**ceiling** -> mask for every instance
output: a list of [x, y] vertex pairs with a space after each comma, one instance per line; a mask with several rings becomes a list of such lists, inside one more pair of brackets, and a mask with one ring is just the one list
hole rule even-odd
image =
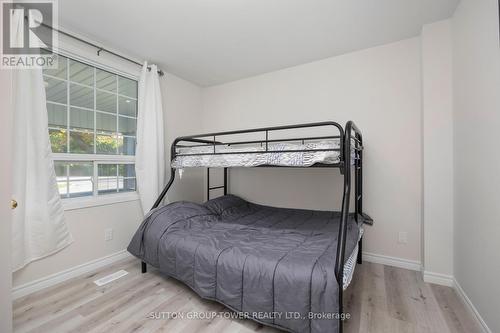
[[422, 25], [450, 17], [460, 0], [162, 0], [60, 0], [59, 5], [60, 25], [129, 55], [156, 63], [165, 70], [202, 86], [209, 86], [251, 76], [408, 38], [419, 35]]

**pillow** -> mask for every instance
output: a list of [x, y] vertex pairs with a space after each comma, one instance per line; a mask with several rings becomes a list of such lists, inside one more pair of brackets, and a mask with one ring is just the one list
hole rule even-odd
[[234, 208], [248, 205], [248, 202], [241, 198], [237, 196], [233, 195], [226, 195], [208, 201], [203, 205], [215, 214], [222, 215], [226, 211], [232, 208]]

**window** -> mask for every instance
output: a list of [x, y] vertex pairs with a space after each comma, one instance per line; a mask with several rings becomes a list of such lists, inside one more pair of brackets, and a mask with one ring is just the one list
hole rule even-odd
[[97, 197], [114, 193], [131, 192], [135, 191], [136, 183], [134, 166], [136, 138], [137, 110], [137, 94], [138, 84], [136, 80], [119, 75], [64, 56], [58, 55], [58, 69], [45, 69], [43, 73], [47, 102], [49, 135], [53, 154], [59, 191], [62, 198], [69, 198], [91, 196]]

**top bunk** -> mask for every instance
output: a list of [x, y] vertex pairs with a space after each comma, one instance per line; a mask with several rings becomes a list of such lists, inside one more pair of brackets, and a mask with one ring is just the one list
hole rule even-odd
[[321, 122], [260, 128], [210, 133], [179, 137], [173, 143], [171, 149], [172, 162], [170, 167], [177, 169], [196, 167], [221, 168], [244, 167], [322, 167], [340, 168], [344, 167], [347, 153], [349, 165], [354, 165], [359, 157], [358, 153], [363, 149], [361, 133], [352, 122], [348, 122], [345, 129], [337, 122]]

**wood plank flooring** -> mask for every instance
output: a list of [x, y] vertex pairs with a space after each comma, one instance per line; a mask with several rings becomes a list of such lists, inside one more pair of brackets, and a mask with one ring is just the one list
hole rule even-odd
[[[268, 333], [281, 331], [254, 322], [230, 317], [231, 312], [218, 303], [203, 300], [181, 283], [160, 275], [156, 270], [149, 268], [149, 273], [141, 274], [139, 260], [129, 259], [17, 300], [14, 304], [14, 332], [67, 332], [187, 332], [212, 333], [255, 332]], [[346, 311], [352, 315], [345, 325], [345, 333], [367, 332], [372, 333], [410, 332], [437, 333], [480, 333], [481, 329], [453, 289], [424, 283], [420, 273], [366, 262], [357, 266], [355, 276], [345, 295]], [[101, 287], [96, 286], [93, 281], [121, 269], [128, 270], [128, 275]], [[220, 312], [225, 315], [212, 318], [169, 318], [165, 314], [174, 312], [184, 314]]]

